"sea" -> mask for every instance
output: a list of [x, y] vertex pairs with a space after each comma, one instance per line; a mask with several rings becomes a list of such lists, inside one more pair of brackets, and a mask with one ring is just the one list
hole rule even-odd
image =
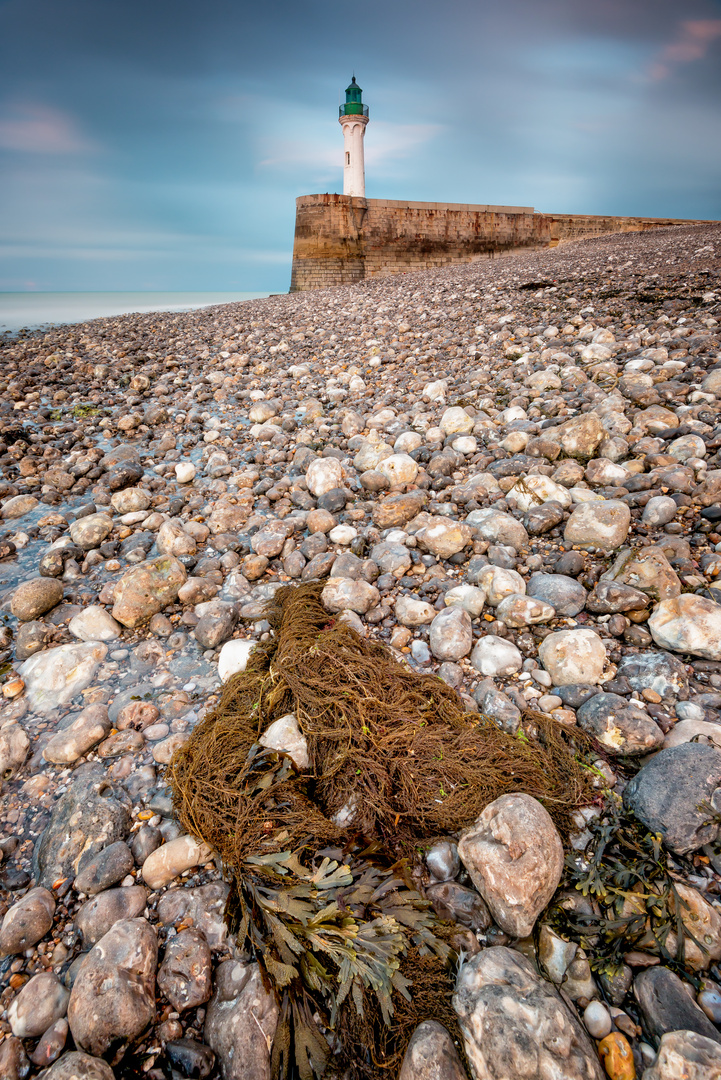
[[38, 329], [55, 325], [79, 323], [93, 319], [132, 313], [168, 312], [182, 312], [219, 304], [224, 304], [267, 297], [270, 293], [264, 292], [147, 292], [0, 292], [0, 333], [16, 333], [22, 329]]

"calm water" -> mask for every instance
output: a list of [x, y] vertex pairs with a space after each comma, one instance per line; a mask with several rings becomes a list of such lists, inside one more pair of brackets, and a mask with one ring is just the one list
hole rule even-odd
[[51, 324], [77, 323], [100, 317], [115, 316], [132, 312], [144, 313], [158, 311], [184, 311], [215, 305], [266, 297], [270, 293], [262, 292], [23, 292], [0, 292], [0, 332], [41, 327]]

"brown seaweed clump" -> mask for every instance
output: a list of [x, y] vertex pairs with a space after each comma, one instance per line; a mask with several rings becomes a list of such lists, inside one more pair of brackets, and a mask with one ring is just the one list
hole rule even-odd
[[[519, 736], [506, 735], [490, 719], [466, 712], [457, 693], [436, 676], [413, 673], [383, 645], [363, 638], [340, 619], [330, 618], [320, 602], [321, 583], [278, 589], [266, 612], [274, 635], [252, 652], [247, 669], [228, 680], [218, 705], [197, 727], [169, 766], [176, 814], [184, 828], [213, 846], [235, 883], [230, 913], [239, 938], [259, 961], [282, 1006], [273, 1057], [274, 1075], [286, 1075], [294, 1062], [303, 1078], [322, 1075], [333, 1045], [336, 1064], [364, 1077], [387, 1076], [398, 1064], [415, 1024], [430, 1015], [455, 1025], [450, 1000], [448, 929], [435, 919], [411, 879], [410, 866], [433, 839], [471, 826], [488, 803], [506, 792], [523, 791], [541, 800], [564, 836], [572, 829], [572, 812], [594, 800], [593, 778], [565, 729], [539, 717]], [[300, 775], [286, 754], [263, 748], [257, 740], [274, 720], [293, 712], [308, 743], [309, 768]]]

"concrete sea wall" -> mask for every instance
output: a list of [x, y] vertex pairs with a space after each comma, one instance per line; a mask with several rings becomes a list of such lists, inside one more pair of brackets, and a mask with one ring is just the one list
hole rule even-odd
[[297, 198], [291, 292], [356, 283], [366, 278], [492, 258], [520, 249], [551, 247], [564, 241], [612, 233], [636, 231], [689, 222], [676, 219], [534, 213], [533, 207], [522, 207], [410, 202], [358, 198], [328, 193]]

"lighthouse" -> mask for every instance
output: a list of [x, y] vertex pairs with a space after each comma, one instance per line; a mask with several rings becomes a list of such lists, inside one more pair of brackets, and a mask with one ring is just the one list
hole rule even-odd
[[343, 195], [365, 198], [364, 151], [364, 140], [365, 128], [369, 121], [368, 106], [362, 103], [362, 91], [353, 75], [351, 83], [346, 89], [346, 103], [339, 108], [339, 121], [343, 129], [344, 141], [344, 152]]

